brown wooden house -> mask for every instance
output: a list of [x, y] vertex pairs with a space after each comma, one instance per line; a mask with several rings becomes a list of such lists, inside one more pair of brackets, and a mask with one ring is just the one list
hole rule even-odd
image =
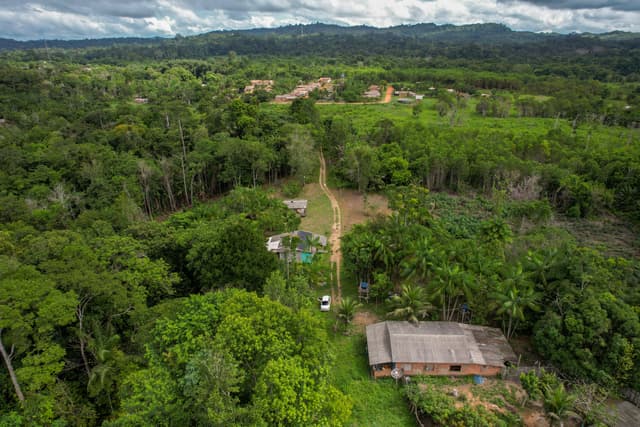
[[386, 321], [366, 326], [366, 330], [369, 361], [373, 378], [391, 376], [392, 369], [398, 369], [404, 376], [419, 375], [471, 375], [494, 376], [500, 373], [510, 363], [516, 363], [516, 356], [501, 331], [496, 328], [450, 322], [421, 322], [414, 324], [404, 321]]

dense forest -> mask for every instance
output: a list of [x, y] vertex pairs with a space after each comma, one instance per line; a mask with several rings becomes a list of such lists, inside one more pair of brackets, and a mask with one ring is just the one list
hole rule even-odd
[[[324, 26], [286, 27], [277, 32], [258, 30], [102, 46], [90, 43], [4, 51], [0, 60], [0, 414], [0, 425], [221, 425], [357, 425], [363, 410], [352, 384], [335, 378], [336, 364], [345, 363], [335, 337], [338, 323], [347, 328], [358, 306], [347, 296], [328, 318], [317, 313], [316, 298], [323, 282], [333, 282], [327, 257], [317, 256], [311, 264], [288, 264], [266, 251], [266, 236], [298, 229], [302, 220], [274, 195], [298, 196], [317, 176], [318, 152], [327, 158], [330, 186], [386, 196], [391, 213], [354, 226], [342, 239], [346, 280], [371, 282], [373, 299], [365, 308], [402, 319], [454, 320], [461, 303], [470, 308], [474, 323], [501, 327], [508, 338], [527, 338], [537, 356], [568, 382], [592, 383], [608, 394], [640, 389], [640, 271], [637, 229], [640, 215], [640, 51], [636, 35], [543, 35], [513, 32], [502, 26], [433, 26], [428, 24], [379, 30]], [[371, 84], [423, 93], [424, 99], [409, 104], [365, 102], [361, 93]], [[324, 76], [334, 79], [332, 94], [314, 92], [289, 104], [273, 103], [274, 96]], [[566, 224], [619, 223], [624, 242], [589, 240]], [[254, 79], [274, 79], [273, 90], [242, 91]], [[579, 411], [584, 420], [594, 416], [589, 408]]]

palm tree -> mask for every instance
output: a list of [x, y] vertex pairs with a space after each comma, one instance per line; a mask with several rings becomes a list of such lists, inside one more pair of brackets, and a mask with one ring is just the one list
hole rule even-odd
[[502, 316], [506, 316], [507, 320], [503, 320], [503, 331], [507, 339], [511, 338], [517, 328], [519, 321], [525, 321], [524, 310], [529, 309], [535, 311], [539, 310], [537, 303], [539, 296], [535, 291], [533, 287], [522, 270], [522, 266], [518, 264], [516, 267], [509, 270], [508, 276], [499, 290], [492, 295], [497, 306], [496, 313]]
[[480, 239], [486, 244], [495, 247], [499, 252], [503, 260], [505, 260], [505, 247], [513, 241], [513, 234], [509, 225], [502, 218], [496, 217], [482, 223], [479, 231]]
[[404, 246], [403, 241], [407, 239], [407, 232], [406, 228], [402, 227], [395, 223], [389, 223], [389, 225], [385, 230], [384, 234], [380, 235], [375, 241], [375, 245], [374, 254], [375, 260], [383, 263], [388, 274], [394, 285], [398, 285], [400, 274], [400, 261], [404, 255], [401, 249]]
[[320, 237], [317, 235], [307, 235], [303, 242], [304, 246], [304, 250], [311, 253], [315, 253], [321, 245]]
[[355, 313], [357, 309], [361, 304], [354, 300], [349, 297], [344, 297], [341, 301], [338, 308], [338, 318], [346, 325], [350, 324], [354, 317]]
[[444, 261], [440, 266], [436, 267], [436, 274], [437, 280], [433, 281], [433, 289], [434, 293], [439, 299], [441, 303], [442, 313], [442, 320], [452, 320], [460, 301], [460, 297], [464, 297], [468, 300], [471, 300], [471, 292], [476, 287], [472, 282], [472, 278], [470, 274], [463, 269], [457, 264], [452, 265]]
[[420, 319], [425, 319], [434, 308], [428, 301], [423, 288], [412, 284], [403, 284], [401, 294], [392, 296], [388, 301], [392, 309], [386, 316], [390, 318], [407, 320], [412, 323], [418, 323]]
[[544, 393], [544, 407], [547, 418], [549, 418], [551, 425], [556, 425], [563, 427], [565, 421], [569, 416], [578, 416], [573, 410], [573, 405], [577, 397], [567, 392], [563, 384], [559, 383], [556, 387], [546, 387]]
[[405, 277], [410, 278], [416, 277], [423, 281], [427, 278], [432, 271], [435, 262], [439, 255], [434, 247], [433, 241], [428, 237], [422, 237], [412, 243], [409, 251], [410, 255], [405, 259], [404, 264], [405, 268], [403, 273]]
[[540, 283], [545, 291], [548, 289], [548, 283], [550, 272], [553, 277], [553, 272], [552, 272], [558, 263], [559, 251], [557, 248], [550, 248], [535, 252], [529, 250], [526, 257], [527, 262], [526, 266], [536, 281]]
[[94, 397], [106, 394], [107, 400], [111, 409], [113, 410], [113, 405], [111, 396], [114, 390], [117, 389], [117, 383], [120, 372], [119, 363], [125, 354], [117, 347], [120, 341], [119, 335], [115, 334], [112, 335], [109, 331], [104, 331], [98, 326], [94, 326], [95, 338], [90, 341], [89, 348], [95, 359], [95, 365], [90, 372], [87, 387], [90, 396]]
[[387, 272], [389, 272], [390, 267], [393, 262], [394, 256], [394, 249], [392, 243], [388, 237], [383, 235], [378, 238], [374, 240], [374, 259], [377, 261], [382, 262]]
[[[282, 245], [285, 250], [285, 261], [286, 267], [287, 279], [289, 279], [290, 273], [290, 266], [292, 259], [295, 259], [295, 255], [297, 247], [300, 242], [300, 238], [296, 235], [289, 235], [282, 238]], [[295, 263], [294, 268], [295, 270]]]

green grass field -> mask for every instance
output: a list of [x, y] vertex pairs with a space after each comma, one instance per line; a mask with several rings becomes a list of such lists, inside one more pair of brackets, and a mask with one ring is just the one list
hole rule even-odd
[[349, 396], [353, 403], [352, 416], [348, 425], [365, 427], [415, 426], [415, 421], [409, 410], [408, 403], [402, 395], [401, 390], [392, 379], [374, 380], [370, 378], [366, 350], [366, 340], [362, 334], [346, 336], [339, 333], [332, 336], [332, 341], [336, 358], [332, 372], [334, 376], [336, 386]]
[[308, 199], [307, 216], [302, 218], [300, 228], [304, 230], [311, 231], [329, 237], [331, 231], [333, 219], [333, 213], [330, 201], [324, 193], [315, 179], [314, 182], [304, 186], [303, 190], [297, 198]]
[[[387, 119], [398, 125], [409, 123], [417, 123], [429, 127], [441, 127], [446, 128], [451, 126], [451, 121], [449, 117], [440, 117], [435, 108], [436, 98], [426, 98], [422, 101], [423, 107], [421, 112], [417, 116], [413, 115], [412, 105], [404, 105], [397, 103], [395, 96], [389, 104], [322, 104], [316, 105], [322, 120], [335, 116], [344, 117], [350, 119], [358, 135], [365, 138], [379, 121]], [[473, 97], [467, 103], [467, 107], [458, 111], [454, 127], [464, 129], [477, 129], [482, 128], [521, 133], [523, 132], [543, 136], [553, 129], [559, 129], [565, 132], [572, 132], [573, 118], [562, 117], [558, 119], [548, 118], [518, 117], [514, 106], [509, 117], [504, 118], [484, 117], [475, 112], [475, 108], [478, 101], [478, 97]], [[588, 136], [594, 147], [601, 144], [611, 144], [611, 140], [617, 140], [621, 144], [627, 144], [633, 130], [612, 126], [598, 126], [582, 123], [574, 131], [581, 136]], [[289, 104], [262, 104], [261, 108], [268, 110], [284, 112], [289, 108]]]

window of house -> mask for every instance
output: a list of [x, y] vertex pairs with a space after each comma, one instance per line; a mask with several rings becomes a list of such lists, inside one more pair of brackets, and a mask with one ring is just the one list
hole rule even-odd
[[451, 365], [449, 369], [449, 371], [456, 372], [460, 372], [462, 367], [460, 366], [462, 365]]

